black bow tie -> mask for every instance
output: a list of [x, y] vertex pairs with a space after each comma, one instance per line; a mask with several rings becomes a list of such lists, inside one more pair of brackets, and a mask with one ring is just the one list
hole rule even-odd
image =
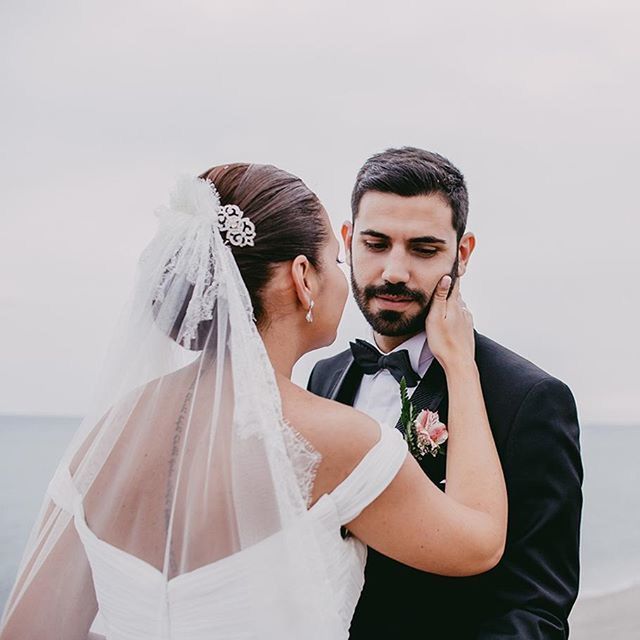
[[387, 369], [398, 383], [404, 377], [408, 387], [416, 387], [420, 378], [412, 368], [408, 352], [406, 349], [385, 354], [381, 354], [378, 349], [369, 343], [361, 339], [357, 339], [349, 344], [355, 361], [365, 374], [374, 374], [378, 372], [382, 369]]

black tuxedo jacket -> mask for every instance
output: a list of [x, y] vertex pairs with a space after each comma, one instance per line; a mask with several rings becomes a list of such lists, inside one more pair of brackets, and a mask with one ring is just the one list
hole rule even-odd
[[[476, 334], [476, 359], [489, 418], [505, 474], [509, 498], [509, 524], [505, 554], [497, 567], [483, 575], [452, 579], [411, 569], [369, 549], [364, 589], [351, 626], [351, 640], [394, 639], [506, 640], [563, 639], [569, 636], [567, 617], [577, 596], [579, 573], [579, 532], [582, 502], [582, 469], [579, 445], [579, 428], [573, 396], [567, 386], [518, 355], [480, 334]], [[316, 364], [311, 374], [307, 388], [318, 395], [352, 405], [363, 375], [348, 350]], [[434, 361], [411, 397], [416, 409], [438, 410], [441, 421], [447, 423], [447, 399], [446, 380], [441, 366]], [[438, 486], [445, 477], [445, 456], [425, 457], [421, 468]]]

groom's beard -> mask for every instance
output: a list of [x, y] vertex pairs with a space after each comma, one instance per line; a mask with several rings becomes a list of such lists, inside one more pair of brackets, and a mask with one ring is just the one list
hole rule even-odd
[[[430, 310], [433, 296], [433, 290], [430, 295], [423, 291], [415, 289], [410, 289], [403, 283], [389, 283], [379, 286], [368, 285], [362, 288], [356, 282], [352, 266], [351, 271], [351, 285], [356, 302], [361, 312], [374, 331], [381, 335], [392, 337], [415, 335], [425, 330], [425, 321]], [[415, 313], [410, 315], [405, 312], [384, 309], [374, 313], [369, 306], [375, 296], [392, 296], [398, 296], [412, 300], [418, 303], [421, 308]], [[452, 279], [451, 289], [457, 278], [459, 260], [457, 256], [449, 275]]]

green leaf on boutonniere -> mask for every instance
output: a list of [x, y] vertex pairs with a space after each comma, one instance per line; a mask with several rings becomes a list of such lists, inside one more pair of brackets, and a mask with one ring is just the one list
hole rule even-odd
[[416, 446], [414, 429], [415, 413], [415, 409], [408, 396], [408, 389], [406, 381], [404, 377], [400, 381], [401, 411], [401, 424], [403, 425], [404, 429], [405, 438], [409, 446], [410, 451], [413, 452]]

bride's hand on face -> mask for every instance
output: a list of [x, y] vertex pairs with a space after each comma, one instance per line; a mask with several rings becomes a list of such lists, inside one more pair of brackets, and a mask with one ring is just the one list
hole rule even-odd
[[467, 308], [460, 294], [460, 279], [454, 285], [451, 295], [447, 300], [447, 295], [451, 285], [451, 278], [448, 274], [440, 279], [433, 296], [431, 307], [426, 320], [426, 330], [429, 347], [436, 358], [445, 369], [460, 366], [466, 366], [474, 362], [475, 348], [475, 340], [473, 330], [473, 318], [471, 313]]

